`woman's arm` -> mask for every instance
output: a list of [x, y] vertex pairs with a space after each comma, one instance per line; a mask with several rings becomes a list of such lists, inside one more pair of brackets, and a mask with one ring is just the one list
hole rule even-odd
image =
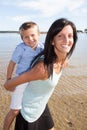
[[48, 78], [48, 74], [46, 68], [44, 66], [43, 62], [39, 62], [39, 63], [35, 65], [32, 69], [22, 74], [21, 75], [14, 78], [5, 82], [4, 86], [7, 90], [12, 91], [14, 90], [16, 86], [21, 84], [24, 83], [36, 80], [43, 80], [47, 78]]

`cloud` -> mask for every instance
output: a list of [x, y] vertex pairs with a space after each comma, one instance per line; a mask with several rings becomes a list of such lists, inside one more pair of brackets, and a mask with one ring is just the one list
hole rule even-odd
[[39, 14], [46, 17], [50, 17], [60, 13], [66, 9], [71, 12], [74, 13], [72, 12], [82, 6], [82, 3], [83, 5], [85, 1], [83, 0], [76, 0], [78, 1], [74, 0], [73, 1], [69, 0], [62, 0], [64, 1], [60, 0], [55, 1], [51, 0], [43, 0], [45, 1], [41, 0], [33, 1], [29, 1], [25, 0], [27, 1], [21, 1], [21, 3], [16, 6], [18, 6], [25, 9], [29, 10], [38, 11], [38, 15]]
[[24, 21], [28, 21], [30, 17], [28, 16], [13, 16], [15, 17], [10, 17], [10, 19], [13, 19], [11, 20], [19, 22]]
[[77, 9], [81, 7], [85, 2], [85, 0], [55, 0], [57, 1], [49, 0], [24, 0], [26, 1], [22, 0], [16, 0], [14, 1], [8, 0], [6, 1], [4, 0], [0, 2], [0, 4], [8, 5], [12, 5], [16, 7], [19, 7], [20, 9], [24, 9], [31, 12], [32, 10], [32, 16], [34, 11], [34, 14], [36, 10], [36, 14], [37, 16], [37, 12], [40, 17], [42, 16], [45, 17], [51, 17], [61, 13], [61, 12], [65, 11], [65, 9], [72, 13], [73, 13], [74, 9], [75, 10], [79, 11]]
[[[1, 11], [0, 20], [1, 18], [0, 24], [2, 20], [2, 25], [4, 24], [3, 19], [4, 16], [4, 21], [9, 22], [6, 25], [10, 27], [12, 22], [12, 26], [15, 28], [13, 25], [13, 22], [17, 28], [21, 23], [23, 23], [25, 21], [31, 20], [35, 21], [41, 25], [43, 27], [47, 29], [47, 28], [53, 20], [59, 17], [60, 17], [64, 16], [69, 18], [77, 22], [78, 27], [84, 21], [83, 18], [86, 22], [87, 7], [86, 2], [87, 4], [86, 0], [54, 0], [56, 1], [50, 0], [14, 0], [16, 1], [8, 0], [0, 0]], [[82, 24], [82, 26], [86, 26], [86, 24]], [[79, 22], [77, 21], [81, 21], [81, 23], [79, 25]], [[46, 21], [46, 25], [44, 27], [44, 24]], [[13, 8], [13, 12], [12, 10]], [[78, 20], [77, 18], [78, 16]]]
[[41, 1], [43, 0], [39, 0], [37, 1], [29, 1], [21, 2], [21, 4], [17, 6], [23, 7], [22, 8], [35, 10], [39, 12], [41, 14], [43, 15], [41, 16], [48, 16], [46, 17], [51, 16], [52, 16], [60, 12], [65, 8], [63, 7], [67, 7], [66, 6], [65, 2], [66, 4], [68, 0], [65, 0], [64, 4], [62, 1], [58, 0], [55, 2], [52, 0], [47, 0]]
[[87, 8], [84, 8], [80, 11], [83, 13], [87, 14]]
[[78, 1], [75, 0], [71, 1], [69, 0], [69, 2], [67, 6], [68, 6], [69, 11], [72, 11], [77, 9], [81, 7], [82, 7], [82, 5], [86, 2], [83, 0], [76, 0]]

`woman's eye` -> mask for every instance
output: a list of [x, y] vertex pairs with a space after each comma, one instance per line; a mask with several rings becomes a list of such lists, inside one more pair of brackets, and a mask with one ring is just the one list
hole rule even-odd
[[58, 37], [62, 37], [62, 35], [58, 35]]
[[73, 38], [73, 35], [69, 35], [69, 38]]
[[58, 39], [60, 40], [63, 39], [63, 35], [58, 35]]

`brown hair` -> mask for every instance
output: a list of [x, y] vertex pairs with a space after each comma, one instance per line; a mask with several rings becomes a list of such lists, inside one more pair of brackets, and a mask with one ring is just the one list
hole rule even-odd
[[[34, 27], [35, 25], [37, 28], [38, 33], [40, 33], [39, 27], [35, 22], [29, 21], [30, 22], [26, 22], [22, 24], [19, 28], [19, 30], [20, 36], [22, 32], [22, 31], [27, 30], [30, 28]], [[23, 36], [21, 36], [21, 37], [22, 37]]]

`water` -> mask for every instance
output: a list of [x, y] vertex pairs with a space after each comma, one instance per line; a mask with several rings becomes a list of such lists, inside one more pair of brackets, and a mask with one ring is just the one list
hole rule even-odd
[[71, 64], [73, 65], [74, 64], [76, 66], [80, 65], [83, 66], [87, 66], [87, 34], [85, 33], [78, 33], [78, 39], [75, 50], [70, 60], [71, 60]]
[[[17, 44], [20, 44], [18, 43], [22, 42], [19, 34], [13, 33], [0, 33], [0, 63], [5, 62], [7, 62], [10, 58], [13, 51]], [[82, 65], [85, 65], [83, 64], [87, 65], [87, 34], [85, 33], [78, 33], [78, 41], [74, 52], [71, 58], [70, 59], [71, 62], [70, 62], [72, 65], [75, 64], [77, 65], [78, 63]], [[44, 42], [45, 38], [45, 34], [41, 34], [40, 38], [40, 42]]]
[[[19, 34], [13, 33], [0, 33], [0, 63], [8, 62], [16, 46], [21, 42], [22, 42], [22, 41]], [[38, 41], [42, 42], [40, 41], [44, 42], [45, 37], [46, 36], [42, 34], [40, 37], [40, 40]]]

